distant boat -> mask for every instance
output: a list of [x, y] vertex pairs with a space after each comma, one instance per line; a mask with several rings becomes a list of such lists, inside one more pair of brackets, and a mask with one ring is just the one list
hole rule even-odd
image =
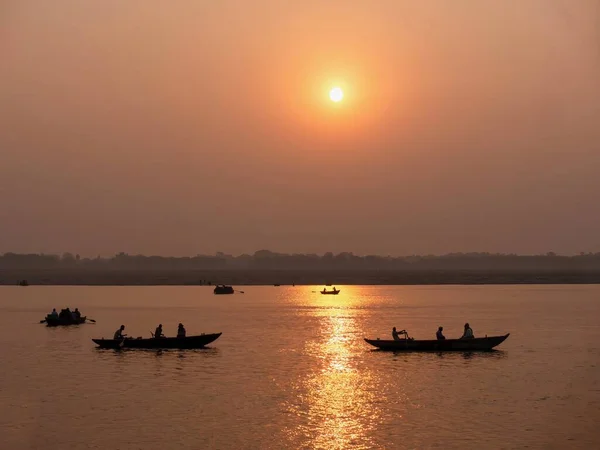
[[27, 280], [22, 280], [17, 284], [20, 286], [29, 286], [29, 284]]
[[319, 292], [324, 295], [336, 295], [340, 293], [342, 291], [340, 290], [336, 290], [335, 288], [329, 292], [326, 288]]
[[404, 352], [425, 352], [429, 351], [434, 352], [459, 351], [489, 351], [506, 340], [511, 333], [501, 336], [496, 336], [468, 339], [423, 340], [416, 340], [408, 338], [397, 340], [364, 339], [367, 343], [382, 350]]
[[214, 294], [219, 295], [230, 294], [234, 294], [234, 290], [232, 286], [221, 285], [217, 285], [214, 289]]
[[281, 286], [279, 285], [281, 284], [275, 284], [272, 286], [277, 287]]
[[77, 325], [82, 324], [86, 322], [86, 317], [84, 316], [77, 318], [68, 318], [62, 317], [64, 318], [51, 317], [49, 314], [42, 322], [46, 323], [48, 327], [63, 326]]
[[222, 333], [215, 333], [213, 334], [203, 334], [194, 336], [182, 337], [141, 338], [109, 339], [92, 339], [100, 348], [107, 349], [119, 349], [123, 348], [136, 349], [200, 349], [219, 338]]

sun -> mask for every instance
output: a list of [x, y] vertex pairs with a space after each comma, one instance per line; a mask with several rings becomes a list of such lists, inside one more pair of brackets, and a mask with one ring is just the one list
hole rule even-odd
[[335, 102], [339, 102], [343, 99], [344, 95], [343, 90], [339, 87], [335, 87], [330, 90], [329, 95], [331, 101]]

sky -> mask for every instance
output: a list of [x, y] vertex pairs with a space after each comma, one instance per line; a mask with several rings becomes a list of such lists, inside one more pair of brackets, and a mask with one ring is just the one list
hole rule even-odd
[[[0, 3], [0, 252], [71, 252], [92, 256], [121, 252], [180, 256], [222, 252], [238, 254], [264, 249], [282, 252], [315, 253], [351, 251], [357, 254], [399, 255], [481, 251], [529, 254], [551, 251], [566, 254], [600, 250], [600, 5], [600, 0], [380, 0], [376, 1], [184, 0], [169, 3], [161, 0], [5, 0]], [[334, 104], [327, 94], [334, 86], [343, 89], [345, 99]]]

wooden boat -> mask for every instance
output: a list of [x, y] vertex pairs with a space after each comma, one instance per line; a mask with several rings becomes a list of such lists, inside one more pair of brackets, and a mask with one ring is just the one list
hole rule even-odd
[[47, 326], [51, 327], [58, 326], [64, 326], [77, 325], [82, 324], [86, 322], [86, 317], [82, 315], [79, 319], [71, 318], [62, 318], [52, 317], [48, 315], [42, 322], [46, 322]]
[[367, 343], [381, 350], [392, 351], [420, 351], [424, 352], [429, 351], [435, 352], [454, 351], [489, 351], [500, 344], [507, 339], [510, 333], [502, 336], [495, 336], [467, 339], [424, 340], [417, 340], [409, 338], [397, 340], [364, 339]]
[[27, 280], [22, 280], [17, 284], [20, 286], [29, 286], [29, 284]]
[[216, 333], [212, 334], [204, 334], [179, 338], [175, 337], [145, 338], [105, 339], [92, 339], [100, 348], [107, 349], [119, 349], [123, 348], [140, 349], [199, 349], [203, 348], [220, 337], [222, 333]]
[[342, 291], [341, 290], [337, 290], [334, 288], [333, 290], [329, 291], [325, 289], [319, 292], [324, 295], [335, 295], [340, 294], [338, 293]]
[[229, 294], [233, 294], [234, 290], [232, 286], [221, 285], [217, 285], [214, 289], [214, 294], [219, 295]]

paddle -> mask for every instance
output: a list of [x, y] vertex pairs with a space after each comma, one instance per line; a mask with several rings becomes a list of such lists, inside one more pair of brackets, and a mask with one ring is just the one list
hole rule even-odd
[[92, 322], [92, 323], [96, 323], [96, 320], [88, 318], [86, 318], [86, 320]]
[[237, 290], [234, 292], [237, 292], [242, 294], [246, 293], [243, 291]]
[[47, 321], [45, 320], [47, 319], [43, 319], [42, 321], [41, 319], [39, 323], [41, 324]]

